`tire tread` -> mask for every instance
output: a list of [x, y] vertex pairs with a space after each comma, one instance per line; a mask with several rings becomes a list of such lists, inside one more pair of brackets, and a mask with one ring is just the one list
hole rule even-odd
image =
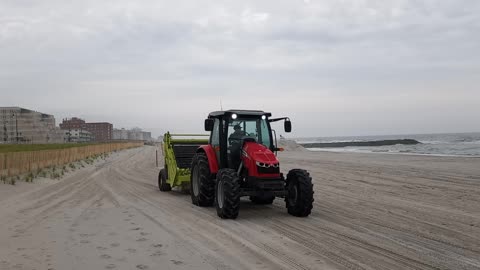
[[299, 217], [306, 217], [310, 215], [313, 207], [314, 198], [313, 197], [314, 192], [313, 189], [312, 179], [310, 175], [306, 170], [300, 169], [293, 169], [288, 172], [287, 178], [287, 191], [290, 184], [298, 184], [299, 194], [299, 198], [297, 198], [297, 205], [290, 205], [288, 200], [288, 196], [285, 197], [286, 205], [289, 214]]
[[199, 195], [197, 196], [194, 195], [192, 182], [193, 180], [193, 173], [191, 173], [191, 181], [190, 192], [193, 204], [198, 206], [205, 207], [211, 206], [214, 204], [215, 188], [215, 183], [211, 175], [208, 159], [205, 153], [200, 152], [195, 154], [192, 160], [191, 172], [193, 172], [194, 166], [199, 166]]
[[[215, 199], [215, 203], [217, 211], [218, 216], [224, 219], [235, 219], [238, 217], [240, 205], [240, 183], [239, 178], [235, 170], [229, 169], [221, 169], [217, 175], [217, 185], [224, 183], [224, 187], [223, 190], [225, 194], [224, 199], [224, 203], [223, 208], [219, 208], [217, 200], [219, 194], [216, 194]], [[216, 193], [218, 189], [216, 187], [215, 191]]]
[[163, 192], [166, 192], [171, 191], [171, 185], [166, 182], [167, 178], [167, 174], [165, 169], [161, 169], [158, 178], [159, 190]]

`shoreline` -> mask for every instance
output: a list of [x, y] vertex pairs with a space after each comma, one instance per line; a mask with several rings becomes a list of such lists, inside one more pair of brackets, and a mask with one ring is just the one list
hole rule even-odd
[[[426, 154], [422, 153], [404, 152], [396, 152], [380, 151], [376, 151], [378, 152], [372, 151], [360, 150], [356, 149], [351, 151], [346, 150], [342, 150], [346, 148], [336, 148], [332, 149], [324, 148], [304, 148], [310, 152], [321, 152], [336, 153], [359, 154], [371, 154], [375, 155], [382, 154], [392, 155], [409, 156], [419, 156], [436, 157], [440, 157], [473, 158], [480, 158], [480, 155], [474, 155], [476, 156], [468, 155], [460, 155], [438, 154]], [[314, 149], [316, 150], [311, 150]]]
[[425, 156], [452, 157], [480, 157], [480, 133], [450, 133], [442, 134], [421, 134], [399, 135], [383, 135], [361, 136], [327, 137], [296, 138], [291, 140], [311, 151], [345, 152], [352, 153], [377, 153], [395, 154]]

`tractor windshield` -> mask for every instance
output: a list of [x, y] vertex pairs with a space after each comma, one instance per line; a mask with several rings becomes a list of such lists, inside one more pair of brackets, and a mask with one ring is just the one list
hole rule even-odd
[[231, 118], [228, 124], [228, 145], [230, 146], [240, 141], [242, 138], [247, 137], [253, 138], [259, 143], [267, 147], [267, 148], [271, 148], [271, 140], [269, 127], [266, 119], [252, 118], [240, 118], [240, 117], [234, 120]]

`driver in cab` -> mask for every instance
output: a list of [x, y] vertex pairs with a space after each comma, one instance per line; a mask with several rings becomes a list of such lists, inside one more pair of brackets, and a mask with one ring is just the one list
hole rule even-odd
[[246, 132], [242, 130], [241, 126], [238, 124], [234, 126], [234, 132], [230, 135], [229, 139], [232, 140], [240, 140], [244, 137], [246, 136]]
[[234, 126], [234, 132], [229, 136], [230, 150], [230, 155], [229, 161], [231, 169], [232, 168], [238, 168], [238, 167], [240, 163], [240, 152], [242, 139], [247, 135], [245, 131], [243, 131], [239, 123]]

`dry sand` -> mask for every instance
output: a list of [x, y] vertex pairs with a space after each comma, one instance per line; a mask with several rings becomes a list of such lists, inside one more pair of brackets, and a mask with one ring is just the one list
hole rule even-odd
[[358, 154], [294, 151], [287, 151], [279, 155], [284, 170], [297, 167], [310, 170], [315, 182], [315, 205], [311, 216], [307, 218], [296, 218], [287, 215], [283, 200], [277, 199], [272, 206], [254, 206], [247, 200], [242, 202], [240, 215], [237, 220], [222, 220], [217, 217], [214, 208], [200, 208], [192, 205], [189, 196], [177, 192], [163, 193], [158, 191], [156, 180], [158, 169], [154, 163], [155, 147], [144, 147], [115, 153], [106, 160], [70, 174], [62, 180], [12, 186], [0, 184], [0, 269], [342, 269], [480, 269], [480, 159], [374, 154]]

